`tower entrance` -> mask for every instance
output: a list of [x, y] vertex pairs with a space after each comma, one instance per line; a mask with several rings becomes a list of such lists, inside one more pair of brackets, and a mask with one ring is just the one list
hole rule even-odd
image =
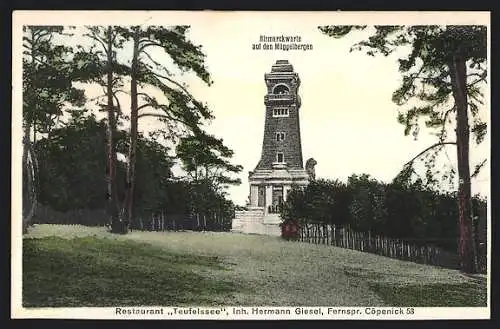
[[259, 186], [258, 189], [258, 207], [264, 207], [265, 205], [265, 186]]
[[272, 203], [275, 207], [279, 206], [283, 203], [284, 199], [283, 188], [282, 184], [277, 186], [273, 186], [273, 198]]

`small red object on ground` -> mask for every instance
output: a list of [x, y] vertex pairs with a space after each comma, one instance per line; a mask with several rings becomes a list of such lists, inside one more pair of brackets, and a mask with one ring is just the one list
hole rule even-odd
[[281, 236], [286, 239], [288, 240], [292, 239], [294, 240], [299, 238], [300, 226], [297, 220], [285, 220], [281, 225]]

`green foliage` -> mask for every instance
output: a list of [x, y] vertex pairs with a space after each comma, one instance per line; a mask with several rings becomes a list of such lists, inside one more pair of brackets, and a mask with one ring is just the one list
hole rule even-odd
[[[297, 219], [302, 222], [342, 225], [348, 225], [356, 231], [370, 232], [393, 238], [405, 239], [418, 245], [422, 244], [434, 244], [455, 253], [457, 248], [458, 225], [456, 219], [458, 215], [456, 194], [440, 194], [426, 187], [419, 181], [410, 184], [401, 182], [396, 180], [389, 184], [380, 182], [367, 175], [350, 175], [347, 184], [336, 181], [319, 180], [311, 183], [303, 189], [296, 187], [289, 192], [282, 214], [283, 219]], [[480, 219], [476, 222], [484, 222], [486, 218], [486, 201], [478, 197], [473, 198], [474, 212]]]
[[231, 201], [226, 199], [224, 193], [213, 188], [211, 182], [204, 180], [205, 181], [190, 182], [188, 183], [190, 194], [188, 206], [191, 210], [193, 217], [196, 217], [196, 221], [200, 220], [200, 223], [194, 221], [192, 226], [196, 229], [210, 229], [210, 227], [218, 229], [230, 229], [232, 220], [234, 217], [234, 205]]
[[[173, 67], [178, 69], [182, 73], [193, 72], [208, 85], [212, 84], [209, 72], [205, 66], [205, 55], [202, 51], [200, 46], [193, 44], [188, 38], [189, 26], [151, 26], [141, 27], [137, 26], [129, 27], [118, 26], [113, 29], [123, 40], [130, 41], [136, 44], [138, 53], [136, 62], [129, 68], [129, 72], [134, 73], [133, 77], [141, 88], [154, 87], [163, 93], [166, 103], [146, 92], [138, 92], [138, 117], [155, 117], [165, 124], [166, 136], [170, 139], [176, 139], [188, 130], [197, 133], [201, 132], [200, 126], [204, 121], [213, 119], [213, 115], [206, 105], [196, 99], [188, 90], [186, 85], [178, 81], [174, 73], [164, 64], [171, 62]], [[158, 50], [154, 53], [162, 58], [154, 58], [150, 49]], [[150, 110], [150, 112], [144, 112], [144, 108]]]
[[[465, 59], [468, 68], [467, 77], [467, 95], [469, 99], [469, 111], [472, 115], [473, 120], [470, 130], [478, 144], [482, 142], [487, 130], [487, 124], [483, 122], [479, 113], [479, 107], [485, 103], [481, 87], [486, 83], [487, 69], [487, 35], [486, 26], [465, 25], [461, 26], [427, 26], [375, 26], [368, 28], [364, 26], [320, 26], [319, 30], [330, 37], [341, 38], [356, 30], [362, 30], [369, 35], [366, 39], [352, 46], [351, 51], [364, 51], [371, 56], [378, 54], [389, 56], [397, 50], [408, 50], [408, 55], [398, 58], [402, 81], [401, 85], [393, 94], [392, 100], [399, 106], [406, 106], [398, 115], [398, 122], [404, 126], [404, 134], [417, 138], [423, 121], [426, 127], [437, 129], [438, 144], [447, 141], [447, 134], [454, 122], [452, 115], [456, 112], [452, 92], [452, 83], [450, 77], [451, 56], [460, 55]], [[434, 177], [439, 173], [433, 169], [437, 153], [443, 149], [439, 144], [420, 155], [426, 156], [426, 185], [437, 187], [439, 180]], [[444, 180], [454, 178], [454, 172], [450, 169], [440, 178]], [[408, 165], [414, 165], [412, 160]]]
[[63, 108], [68, 105], [82, 106], [85, 102], [85, 98], [83, 90], [73, 87], [73, 81], [75, 74], [71, 60], [72, 48], [61, 44], [57, 44], [52, 40], [57, 36], [68, 35], [62, 26], [23, 26], [23, 33], [23, 119], [24, 123], [38, 132], [47, 133], [55, 126], [57, 120], [63, 113]]
[[364, 174], [360, 176], [352, 175], [348, 180], [348, 185], [352, 196], [352, 200], [349, 207], [351, 219], [350, 224], [355, 230], [364, 231], [371, 230], [378, 233], [384, 229], [384, 221], [386, 217], [385, 200], [385, 186], [370, 177], [369, 175]]
[[[93, 114], [88, 114], [86, 110], [71, 110], [69, 121], [60, 128], [53, 130], [49, 136], [38, 141], [36, 146], [39, 151], [40, 175], [40, 202], [47, 204], [57, 210], [64, 211], [71, 209], [94, 209], [103, 208], [105, 203], [106, 133], [106, 126], [104, 121], [97, 121]], [[163, 190], [159, 183], [164, 179], [170, 177], [170, 169], [172, 165], [172, 160], [166, 156], [165, 148], [154, 141], [141, 139], [139, 145], [139, 166], [146, 177], [141, 188], [148, 191], [140, 200], [145, 199], [147, 203], [153, 203], [158, 200], [151, 195]], [[124, 188], [125, 165], [121, 163], [118, 167], [118, 182], [122, 193]], [[119, 147], [124, 147], [128, 135], [122, 131], [116, 136]]]
[[154, 140], [147, 139], [139, 135], [137, 150], [137, 161], [136, 166], [137, 174], [136, 207], [141, 209], [150, 210], [162, 209], [165, 205], [167, 188], [166, 187], [172, 175], [171, 169], [174, 163], [173, 159], [168, 156], [168, 148], [159, 143]]
[[229, 162], [235, 152], [223, 144], [223, 140], [204, 133], [199, 134], [187, 136], [182, 138], [176, 148], [176, 152], [177, 156], [181, 161], [185, 170], [190, 174], [195, 181], [203, 180], [211, 184], [215, 190], [219, 190], [231, 184], [236, 185], [241, 184], [240, 178], [233, 178], [227, 174], [236, 174], [242, 171], [243, 167], [240, 165], [234, 165]]
[[85, 208], [94, 209], [103, 207], [105, 199], [105, 180], [104, 171], [106, 158], [105, 153], [105, 126], [103, 122], [98, 122], [93, 115], [86, 116], [85, 111], [75, 110], [70, 112], [71, 118], [64, 126], [53, 130], [48, 137], [37, 141], [36, 145], [39, 159], [39, 202], [51, 205], [54, 209], [62, 211]]
[[[40, 157], [40, 202], [60, 211], [79, 209], [103, 209], [106, 204], [106, 174], [115, 170], [109, 167], [106, 140], [106, 128], [114, 134], [113, 151], [128, 155], [129, 162], [116, 162], [116, 177], [112, 184], [118, 188], [118, 200], [125, 200], [127, 187], [134, 186], [134, 210], [148, 218], [152, 214], [176, 214], [182, 217], [195, 213], [203, 215], [204, 220], [219, 222], [233, 217], [234, 205], [226, 199], [223, 188], [230, 184], [240, 184], [239, 178], [233, 178], [230, 174], [241, 172], [242, 167], [229, 162], [234, 153], [221, 140], [204, 132], [202, 126], [205, 122], [214, 119], [210, 109], [191, 95], [186, 84], [180, 82], [173, 72], [176, 68], [182, 74], [192, 72], [210, 87], [212, 81], [205, 64], [205, 55], [200, 47], [188, 39], [189, 26], [150, 26], [146, 27], [102, 26], [86, 26], [83, 35], [91, 43], [73, 48], [64, 45], [64, 39], [73, 36], [60, 26], [26, 26], [24, 30], [23, 82], [24, 122], [47, 134], [35, 144]], [[138, 83], [138, 118], [150, 116], [156, 117], [165, 124], [162, 128], [150, 133], [149, 138], [140, 133], [134, 134], [119, 130], [120, 124], [129, 119], [120, 106], [120, 93], [128, 94], [125, 84], [131, 77]], [[182, 180], [172, 177], [171, 168], [175, 161], [169, 154], [168, 142], [180, 142], [178, 158], [191, 169], [190, 159], [194, 159], [203, 175], [195, 181]], [[111, 110], [116, 114], [114, 122], [98, 121], [87, 109], [90, 101], [96, 101], [103, 111]], [[76, 82], [105, 87], [104, 93], [91, 100], [86, 99], [83, 91], [72, 86]], [[139, 54], [134, 65], [124, 62], [123, 57], [127, 44], [133, 42], [138, 46]], [[150, 88], [158, 90], [165, 96], [160, 100], [151, 95]], [[65, 113], [69, 115], [69, 120], [56, 125], [56, 120]], [[134, 177], [127, 177], [132, 165], [136, 168]], [[136, 140], [138, 149], [130, 149]], [[153, 112], [144, 112], [147, 108]]]
[[[86, 83], [95, 83], [104, 88], [107, 86], [107, 75], [111, 70], [112, 76], [111, 84], [113, 91], [113, 101], [119, 116], [123, 114], [117, 94], [123, 91], [124, 84], [123, 79], [130, 76], [130, 67], [118, 61], [117, 52], [123, 49], [126, 40], [116, 31], [116, 27], [112, 28], [110, 35], [108, 28], [104, 26], [86, 26], [86, 32], [82, 35], [92, 41], [89, 46], [78, 45], [73, 57], [73, 68], [75, 81]], [[97, 100], [107, 97], [107, 93], [97, 97]], [[97, 104], [105, 109], [106, 105], [98, 101]], [[111, 47], [111, 52], [108, 45], [108, 40]]]
[[339, 224], [347, 223], [350, 218], [348, 206], [350, 196], [347, 186], [341, 182], [324, 180], [318, 180], [312, 181], [304, 189], [295, 186], [287, 193], [287, 201], [284, 206], [282, 212], [282, 217], [286, 219], [320, 223]]
[[[75, 209], [104, 209], [106, 201], [105, 197], [106, 185], [105, 176], [106, 152], [106, 126], [104, 121], [97, 121], [95, 116], [84, 110], [72, 110], [70, 119], [60, 128], [54, 129], [48, 137], [39, 140], [36, 145], [39, 150], [40, 180], [39, 202], [62, 212]], [[227, 222], [234, 216], [234, 205], [208, 181], [202, 180], [197, 182], [183, 181], [174, 178], [171, 171], [174, 159], [168, 155], [168, 148], [154, 140], [139, 135], [137, 155], [137, 191], [135, 208], [138, 214], [148, 219], [151, 214], [164, 212], [169, 215], [179, 215], [183, 219], [192, 212], [200, 214], [207, 219], [207, 226], [216, 227], [227, 227], [231, 224]], [[117, 177], [118, 193], [122, 199], [125, 193], [126, 163], [119, 162], [117, 166]], [[117, 152], [124, 153], [127, 149], [130, 138], [125, 131], [118, 131], [116, 138]], [[139, 224], [134, 221], [134, 228]]]

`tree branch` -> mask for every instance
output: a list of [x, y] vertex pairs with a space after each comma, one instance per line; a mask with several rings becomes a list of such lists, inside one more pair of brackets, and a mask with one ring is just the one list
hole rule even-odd
[[51, 32], [49, 31], [42, 30], [38, 30], [33, 33], [34, 38], [33, 40], [33, 44], [37, 44], [40, 40], [41, 39], [46, 36], [51, 35]]
[[[184, 121], [178, 118], [175, 118], [169, 115], [165, 114], [147, 113], [143, 113], [138, 115], [138, 119], [144, 117], [154, 117], [172, 120], [183, 124], [187, 127], [190, 127], [190, 125]], [[140, 107], [147, 107], [145, 105], [151, 106], [149, 105], [151, 104], [145, 104]]]
[[454, 111], [456, 107], [455, 108], [455, 104], [453, 107], [448, 110], [444, 113], [442, 121], [443, 121], [442, 128], [440, 134], [439, 141], [442, 142], [443, 142], [445, 134], [446, 128], [446, 122], [449, 114]]
[[107, 47], [104, 41], [102, 40], [97, 36], [96, 36], [94, 32], [90, 32], [92, 33], [87, 33], [83, 35], [86, 36], [100, 43], [103, 48], [106, 55], [110, 55], [108, 53]]
[[189, 92], [186, 88], [176, 81], [170, 78], [155, 72], [150, 72], [154, 75], [159, 78], [161, 78], [165, 79], [170, 82], [174, 84], [178, 87], [185, 93], [186, 93], [188, 97], [192, 100], [194, 100], [194, 98]]
[[144, 52], [145, 55], [149, 58], [152, 63], [158, 67], [161, 67], [160, 63], [158, 62], [153, 59], [152, 58], [148, 52]]
[[403, 167], [405, 167], [409, 165], [415, 161], [418, 158], [430, 150], [437, 147], [447, 145], [455, 145], [458, 143], [454, 142], [439, 142], [430, 146], [422, 151], [406, 163], [405, 163]]
[[106, 96], [106, 94], [101, 94], [101, 95], [91, 98], [87, 101], [91, 102], [97, 100]]
[[156, 42], [150, 41], [143, 44], [143, 45], [139, 47], [139, 53], [143, 52], [144, 49], [150, 46], [155, 46], [162, 47], [162, 48], [164, 47], [160, 44]]
[[479, 79], [478, 79], [474, 81], [469, 84], [467, 84], [467, 87], [470, 87], [480, 82], [483, 82], [487, 80], [485, 78], [481, 78]]
[[480, 78], [485, 78], [486, 76], [486, 72], [482, 72], [484, 73], [471, 73], [467, 74], [467, 78], [468, 77], [476, 76]]
[[410, 89], [414, 84], [416, 79], [419, 77], [422, 72], [424, 68], [424, 65], [422, 65], [418, 72], [410, 74], [409, 77], [411, 80], [410, 82], [404, 90], [402, 94], [404, 97]]
[[484, 159], [482, 162], [475, 166], [475, 169], [472, 175], [471, 174], [471, 178], [473, 178], [477, 176], [480, 172], [481, 168], [484, 166], [487, 161], [487, 159]]
[[102, 108], [97, 111], [102, 112], [106, 112], [111, 106], [111, 108], [114, 112], [118, 112], [121, 113], [121, 110], [116, 106], [114, 104], [110, 106], [110, 105], [103, 103], [99, 103], [96, 105], [98, 105]]
[[[140, 96], [149, 97], [149, 95], [145, 93], [141, 92], [138, 92], [137, 95]], [[125, 94], [130, 95], [130, 92], [125, 91], [120, 89], [121, 90], [117, 90], [115, 93], [121, 92]]]
[[34, 61], [39, 63], [40, 64], [47, 66], [50, 66], [50, 64], [46, 62], [45, 62], [41, 59], [37, 57], [33, 58]]
[[[171, 119], [170, 116], [165, 115], [165, 114], [147, 113], [143, 113], [138, 115], [138, 118], [147, 117], [149, 116], [154, 117], [160, 118]], [[150, 104], [144, 104], [143, 107], [147, 107], [144, 105], [150, 106]]]
[[[149, 107], [155, 107], [150, 103], [146, 103], [140, 106], [138, 106], [137, 111], [139, 111], [144, 108]], [[142, 115], [137, 116], [140, 118], [141, 116]]]
[[116, 108], [118, 113], [117, 112], [117, 117], [122, 114], [122, 112], [121, 105], [117, 96], [115, 92], [114, 91], [113, 96], [114, 98], [117, 103], [117, 104]]

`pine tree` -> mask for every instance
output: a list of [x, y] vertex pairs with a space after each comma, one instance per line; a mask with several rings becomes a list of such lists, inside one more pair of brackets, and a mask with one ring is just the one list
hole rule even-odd
[[[479, 110], [484, 101], [480, 86], [486, 82], [487, 70], [487, 35], [485, 26], [375, 26], [370, 37], [354, 45], [351, 50], [366, 50], [367, 55], [374, 56], [380, 54], [387, 56], [402, 47], [409, 47], [411, 51], [407, 58], [399, 58], [399, 69], [403, 78], [402, 86], [393, 93], [393, 101], [400, 106], [407, 105], [416, 100], [423, 105], [412, 106], [404, 112], [399, 114], [398, 120], [405, 126], [405, 135], [419, 135], [419, 118], [426, 117], [426, 126], [438, 129], [438, 141], [424, 150], [408, 162], [404, 167], [402, 174], [407, 177], [412, 173], [415, 160], [427, 154], [427, 183], [436, 183], [431, 170], [435, 164], [436, 152], [443, 149], [444, 145], [456, 145], [458, 170], [459, 246], [459, 253], [461, 257], [461, 271], [474, 274], [477, 270], [474, 246], [471, 201], [471, 177], [477, 174], [486, 161], [480, 161], [471, 176], [469, 164], [469, 145], [470, 133], [474, 134], [477, 144], [482, 141], [486, 133], [487, 124], [480, 119]], [[321, 26], [318, 30], [331, 37], [340, 38], [356, 30], [365, 30], [367, 26]], [[447, 140], [447, 125], [455, 124], [456, 140]], [[451, 113], [456, 113], [456, 121], [451, 120]], [[469, 115], [472, 115], [472, 127], [469, 126]], [[453, 177], [453, 169], [447, 176]]]

